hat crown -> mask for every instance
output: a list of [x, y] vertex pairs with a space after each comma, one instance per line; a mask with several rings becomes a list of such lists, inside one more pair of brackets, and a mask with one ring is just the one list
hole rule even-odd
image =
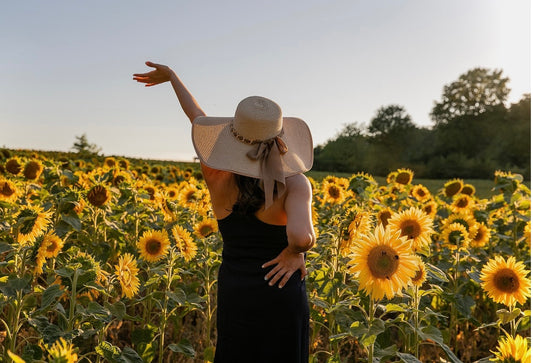
[[280, 106], [271, 100], [260, 96], [252, 96], [244, 99], [238, 104], [233, 121], [233, 127], [239, 135], [249, 140], [257, 140], [262, 141], [267, 140], [279, 135], [282, 129], [283, 123], [282, 112]]

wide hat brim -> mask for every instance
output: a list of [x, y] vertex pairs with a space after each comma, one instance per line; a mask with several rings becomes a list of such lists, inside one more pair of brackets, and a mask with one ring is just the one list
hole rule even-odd
[[[261, 178], [261, 167], [259, 162], [248, 157], [246, 153], [257, 147], [238, 140], [231, 131], [231, 123], [233, 117], [202, 117], [195, 118], [192, 125], [192, 139], [195, 150], [200, 161], [207, 166], [214, 169], [223, 170], [250, 177]], [[289, 149], [285, 154], [281, 155], [283, 171], [285, 177], [305, 172], [311, 169], [313, 162], [313, 145], [311, 133], [306, 123], [302, 119], [291, 117], [283, 117], [283, 131], [281, 137]]]

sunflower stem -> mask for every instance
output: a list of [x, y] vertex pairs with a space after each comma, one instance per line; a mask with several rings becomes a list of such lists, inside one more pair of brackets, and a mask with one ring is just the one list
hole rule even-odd
[[[510, 321], [511, 338], [512, 336], [513, 340], [515, 338], [517, 333], [517, 329], [516, 318], [515, 318]], [[513, 309], [514, 311], [515, 304], [513, 304], [509, 306], [509, 313], [512, 314]]]
[[416, 284], [414, 287], [414, 323], [415, 329], [414, 350], [415, 356], [418, 360], [419, 358], [419, 336], [418, 332], [419, 326], [419, 316], [418, 312], [419, 304], [419, 294], [418, 287]]
[[173, 263], [174, 261], [172, 257], [172, 253], [171, 252], [170, 260], [168, 265], [167, 276], [167, 282], [165, 286], [164, 297], [162, 312], [162, 316], [159, 331], [160, 338], [159, 343], [159, 349], [158, 362], [161, 363], [163, 362], [164, 349], [165, 339], [165, 333], [168, 314], [168, 297], [167, 292], [171, 290], [171, 285], [173, 278]]
[[74, 271], [74, 275], [72, 280], [71, 295], [69, 311], [68, 327], [68, 331], [72, 331], [73, 330], [75, 314], [76, 298], [77, 283], [79, 272], [80, 271], [78, 268]]
[[[368, 325], [369, 330], [373, 324], [374, 317], [375, 313], [375, 306], [373, 297], [371, 295], [369, 302], [369, 308]], [[372, 342], [368, 348], [368, 361], [369, 363], [373, 363], [374, 347], [374, 342]]]

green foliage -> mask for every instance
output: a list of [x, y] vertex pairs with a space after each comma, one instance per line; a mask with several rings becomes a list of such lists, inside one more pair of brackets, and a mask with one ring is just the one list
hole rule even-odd
[[491, 110], [493, 107], [503, 105], [507, 98], [510, 90], [507, 86], [510, 78], [502, 77], [503, 70], [491, 70], [484, 68], [474, 68], [461, 75], [459, 79], [444, 87], [441, 102], [436, 102], [431, 114], [432, 119], [438, 124], [449, 122], [455, 118], [465, 116], [476, 116]]
[[94, 144], [88, 142], [86, 134], [82, 134], [81, 136], [76, 136], [76, 140], [73, 145], [72, 149], [82, 156], [94, 156], [98, 155], [99, 152], [101, 152], [101, 148]]
[[421, 178], [452, 178], [456, 177], [482, 179], [490, 178], [494, 170], [507, 170], [529, 176], [531, 171], [530, 163], [531, 157], [531, 98], [528, 93], [518, 102], [507, 107], [504, 103], [509, 92], [507, 86], [508, 78], [502, 78], [502, 71], [476, 68], [460, 76], [459, 80], [445, 87], [441, 102], [436, 104], [431, 114], [435, 121], [434, 126], [429, 129], [416, 127], [404, 108], [398, 105], [391, 105], [379, 108], [369, 125], [365, 133], [360, 125], [350, 124], [335, 138], [315, 148], [314, 170], [351, 173], [362, 171], [376, 175], [386, 176], [389, 171], [403, 167], [410, 168]]

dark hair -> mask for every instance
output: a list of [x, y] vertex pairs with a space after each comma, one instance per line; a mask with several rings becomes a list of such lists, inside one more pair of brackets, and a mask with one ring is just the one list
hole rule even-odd
[[236, 202], [233, 208], [234, 211], [240, 214], [252, 214], [256, 212], [264, 205], [265, 201], [264, 191], [261, 186], [261, 180], [259, 179], [235, 174], [235, 180], [239, 190], [239, 194]]

